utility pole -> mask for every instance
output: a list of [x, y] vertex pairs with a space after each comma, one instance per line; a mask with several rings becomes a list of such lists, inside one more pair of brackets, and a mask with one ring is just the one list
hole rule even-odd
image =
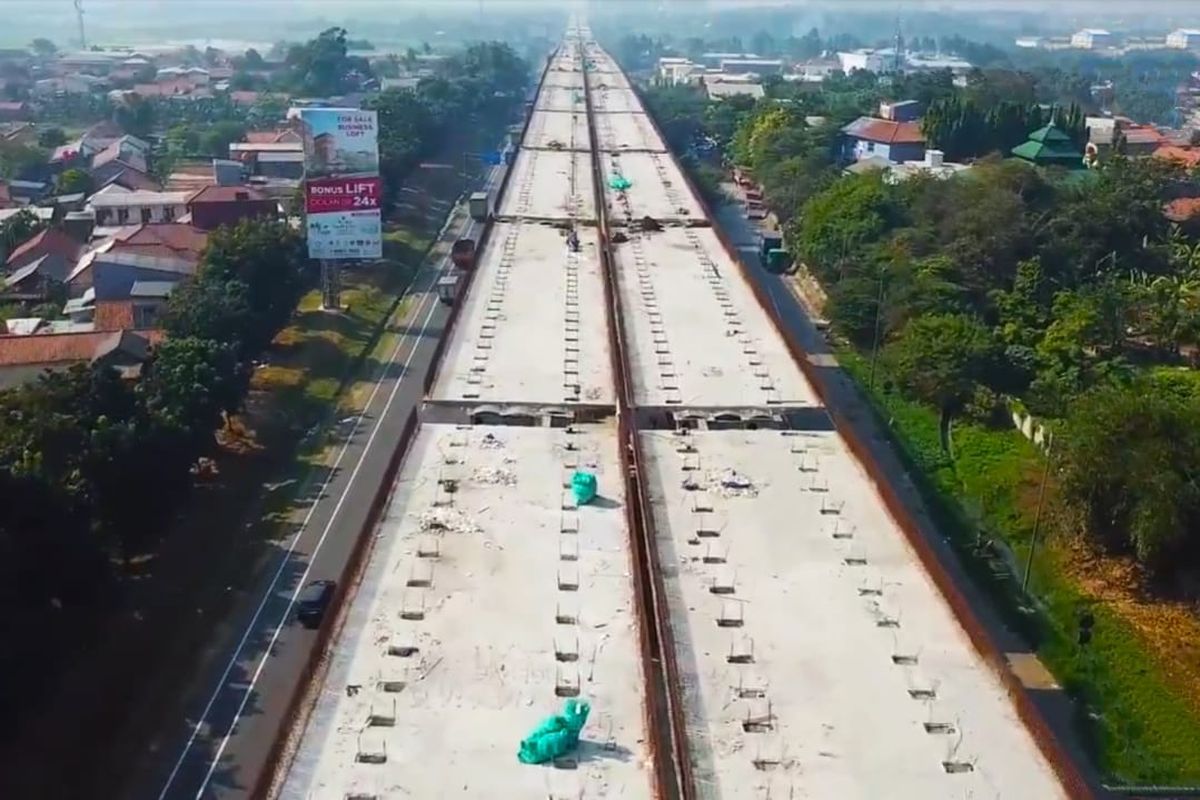
[[1026, 591], [1028, 584], [1037, 544], [1047, 485], [1051, 467], [1053, 438], [1047, 445], [1044, 468], [1035, 515], [1035, 519], [1021, 585], [1022, 592]]

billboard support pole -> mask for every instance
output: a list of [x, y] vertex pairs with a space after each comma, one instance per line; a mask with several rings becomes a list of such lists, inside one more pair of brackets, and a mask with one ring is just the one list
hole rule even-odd
[[322, 259], [320, 263], [321, 267], [322, 309], [326, 311], [341, 311], [340, 294], [340, 261], [329, 259]]

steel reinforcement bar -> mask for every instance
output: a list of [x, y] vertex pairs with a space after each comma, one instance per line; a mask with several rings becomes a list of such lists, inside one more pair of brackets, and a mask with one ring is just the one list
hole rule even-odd
[[[870, 478], [889, 513], [946, 601], [977, 652], [1003, 685], [1018, 715], [1069, 796], [1075, 800], [1089, 800], [1097, 794], [1016, 675], [1002, 652], [974, 610], [950, 569], [931, 543], [916, 516], [880, 463], [855, 423], [831, 404], [825, 378], [820, 375], [803, 348], [784, 323], [772, 300], [721, 227], [714, 224], [713, 229], [727, 254], [738, 267], [752, 291], [759, 306], [782, 338], [790, 354], [820, 399], [838, 432]], [[715, 219], [712, 207], [669, 146], [668, 153], [710, 221]], [[657, 135], [666, 142], [655, 118], [646, 110], [646, 115]], [[643, 92], [630, 80], [630, 85], [643, 107], [647, 108]]]
[[645, 481], [644, 459], [638, 432], [621, 307], [609, 235], [601, 154], [597, 138], [586, 48], [580, 42], [584, 79], [584, 92], [599, 235], [601, 267], [607, 310], [607, 331], [617, 404], [618, 443], [626, 497], [626, 516], [630, 534], [640, 643], [647, 690], [646, 711], [649, 742], [655, 767], [656, 794], [664, 800], [692, 800], [696, 795], [687, 743], [677, 661], [657, 550], [655, 525]]

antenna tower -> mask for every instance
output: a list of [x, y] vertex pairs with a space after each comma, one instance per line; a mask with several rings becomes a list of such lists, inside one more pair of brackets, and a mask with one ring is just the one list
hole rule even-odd
[[83, 51], [87, 49], [84, 21], [83, 0], [74, 0], [74, 5], [77, 17], [79, 30], [80, 47]]

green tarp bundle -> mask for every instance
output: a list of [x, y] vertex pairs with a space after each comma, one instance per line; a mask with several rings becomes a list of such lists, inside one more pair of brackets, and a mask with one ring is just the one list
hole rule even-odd
[[587, 702], [570, 698], [566, 702], [562, 713], [547, 718], [526, 738], [521, 741], [518, 756], [520, 762], [528, 764], [546, 763], [569, 753], [577, 747], [581, 730], [586, 723], [591, 708]]
[[597, 482], [594, 475], [585, 471], [579, 470], [574, 473], [572, 477], [571, 486], [573, 497], [576, 505], [583, 505], [589, 503], [597, 495]]
[[614, 190], [621, 191], [626, 190], [631, 187], [632, 183], [628, 179], [621, 175], [613, 175], [608, 182], [609, 186]]

